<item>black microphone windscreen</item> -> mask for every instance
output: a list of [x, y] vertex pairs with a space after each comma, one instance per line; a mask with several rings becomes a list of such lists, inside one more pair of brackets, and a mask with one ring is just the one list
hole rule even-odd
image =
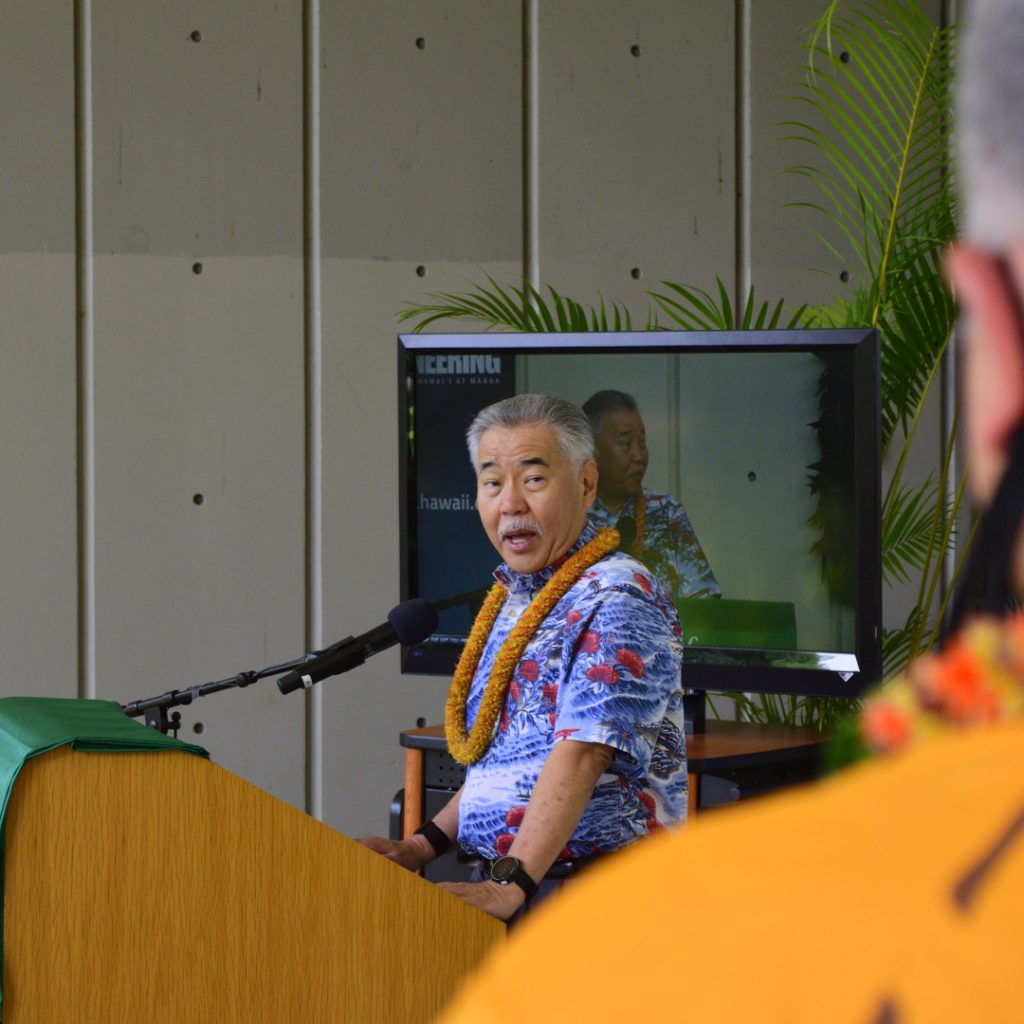
[[439, 618], [436, 608], [428, 601], [422, 598], [415, 598], [403, 602], [388, 613], [388, 620], [397, 635], [399, 642], [404, 646], [412, 646], [426, 640], [437, 629]]

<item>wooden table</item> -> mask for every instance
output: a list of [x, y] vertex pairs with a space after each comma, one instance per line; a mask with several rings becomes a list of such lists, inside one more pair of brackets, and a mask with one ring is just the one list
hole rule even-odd
[[[686, 735], [689, 777], [689, 817], [696, 814], [701, 802], [702, 776], [770, 766], [814, 765], [820, 755], [825, 738], [817, 730], [799, 727], [769, 726], [737, 722], [707, 721], [707, 732]], [[402, 834], [409, 837], [422, 823], [424, 799], [424, 757], [427, 751], [445, 753], [447, 749], [441, 724], [406, 730], [400, 733], [400, 745], [405, 748], [405, 793]]]

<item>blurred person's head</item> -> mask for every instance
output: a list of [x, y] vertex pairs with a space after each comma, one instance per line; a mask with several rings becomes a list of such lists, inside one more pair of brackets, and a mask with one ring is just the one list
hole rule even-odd
[[594, 393], [582, 406], [593, 431], [598, 472], [598, 494], [602, 501], [612, 512], [616, 512], [628, 498], [639, 495], [649, 458], [646, 442], [645, 426], [634, 398], [629, 393], [608, 389]]
[[[975, 0], [968, 9], [967, 28], [959, 57], [956, 125], [959, 177], [963, 207], [963, 239], [951, 250], [948, 271], [964, 313], [964, 397], [966, 413], [966, 442], [972, 493], [981, 507], [989, 507], [1008, 464], [1011, 441], [1024, 420], [1024, 324], [1021, 298], [1024, 293], [1024, 59], [1024, 7], [1019, 0]], [[1019, 534], [1013, 557], [1014, 574], [1018, 587], [1024, 580], [1024, 544]]]

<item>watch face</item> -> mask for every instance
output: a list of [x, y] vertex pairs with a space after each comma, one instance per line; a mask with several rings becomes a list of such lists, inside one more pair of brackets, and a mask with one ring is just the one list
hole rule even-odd
[[516, 857], [507, 856], [494, 861], [490, 868], [491, 879], [506, 885], [513, 877], [520, 868], [520, 862]]

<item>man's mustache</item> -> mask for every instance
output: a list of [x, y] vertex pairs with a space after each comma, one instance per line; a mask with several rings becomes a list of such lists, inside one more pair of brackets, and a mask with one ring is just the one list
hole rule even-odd
[[506, 521], [501, 524], [499, 528], [498, 535], [500, 540], [504, 540], [509, 534], [524, 532], [532, 532], [540, 536], [544, 535], [539, 523], [532, 519], [524, 517], [518, 517]]

